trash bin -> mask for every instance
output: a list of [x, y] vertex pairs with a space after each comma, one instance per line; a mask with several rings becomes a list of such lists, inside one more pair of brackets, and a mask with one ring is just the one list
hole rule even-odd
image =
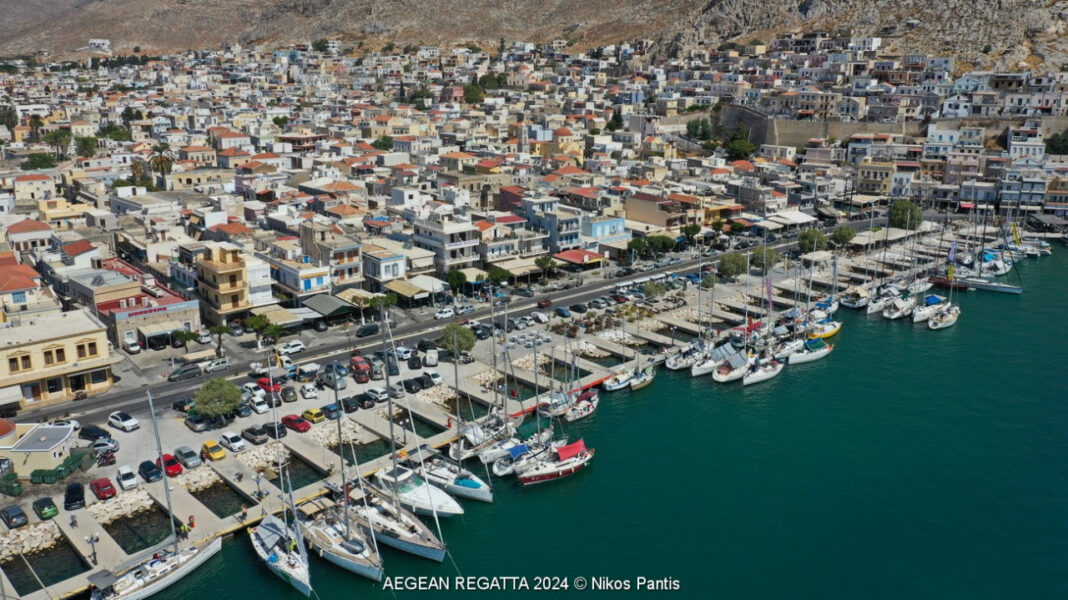
[[52, 484], [56, 483], [58, 479], [58, 475], [56, 470], [44, 470], [42, 473], [42, 477], [43, 483], [48, 484]]
[[31, 483], [35, 484], [39, 484], [43, 482], [44, 470], [38, 469], [31, 472]]

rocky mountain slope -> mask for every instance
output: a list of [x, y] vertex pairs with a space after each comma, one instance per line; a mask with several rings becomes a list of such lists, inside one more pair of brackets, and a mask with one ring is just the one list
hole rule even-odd
[[[472, 42], [495, 48], [498, 39], [542, 41], [564, 36], [581, 48], [640, 36], [658, 39], [661, 55], [675, 54], [704, 41], [763, 39], [789, 30], [850, 29], [862, 35], [883, 35], [892, 50], [945, 52], [957, 55], [967, 66], [1013, 68], [1045, 66], [1056, 68], [1068, 60], [1068, 41], [1062, 39], [1068, 14], [1068, 0], [538, 0], [261, 0], [0, 0], [0, 53], [15, 54], [48, 48], [62, 55], [82, 47], [90, 37], [109, 38], [120, 52], [140, 45], [144, 51], [160, 52], [217, 46], [231, 42], [267, 42], [303, 41], [333, 35], [372, 47], [384, 44]], [[916, 19], [910, 28], [905, 25], [906, 19]]]

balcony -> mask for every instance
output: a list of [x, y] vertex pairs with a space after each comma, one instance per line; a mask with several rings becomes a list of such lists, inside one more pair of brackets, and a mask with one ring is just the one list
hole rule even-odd
[[241, 271], [245, 270], [245, 264], [243, 260], [236, 261], [222, 262], [202, 259], [197, 262], [198, 265], [203, 267], [206, 271], [220, 274]]
[[445, 244], [445, 249], [450, 251], [470, 247], [478, 246], [481, 240], [477, 239], [466, 240], [454, 242], [450, 242]]

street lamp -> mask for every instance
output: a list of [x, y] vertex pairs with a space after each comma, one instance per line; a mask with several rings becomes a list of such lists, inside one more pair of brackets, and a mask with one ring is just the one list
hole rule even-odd
[[90, 545], [91, 549], [91, 554], [90, 559], [94, 566], [98, 563], [95, 545], [99, 540], [99, 533], [94, 533], [84, 538], [86, 542]]

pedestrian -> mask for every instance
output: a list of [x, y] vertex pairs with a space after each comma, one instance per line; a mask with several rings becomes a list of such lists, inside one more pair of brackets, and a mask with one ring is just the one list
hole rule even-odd
[[72, 514], [71, 514], [70, 521], [70, 526], [73, 528], [77, 528], [77, 520], [76, 515]]
[[248, 516], [248, 509], [247, 505], [243, 504], [242, 505], [241, 510], [241, 514], [242, 522], [246, 521]]

